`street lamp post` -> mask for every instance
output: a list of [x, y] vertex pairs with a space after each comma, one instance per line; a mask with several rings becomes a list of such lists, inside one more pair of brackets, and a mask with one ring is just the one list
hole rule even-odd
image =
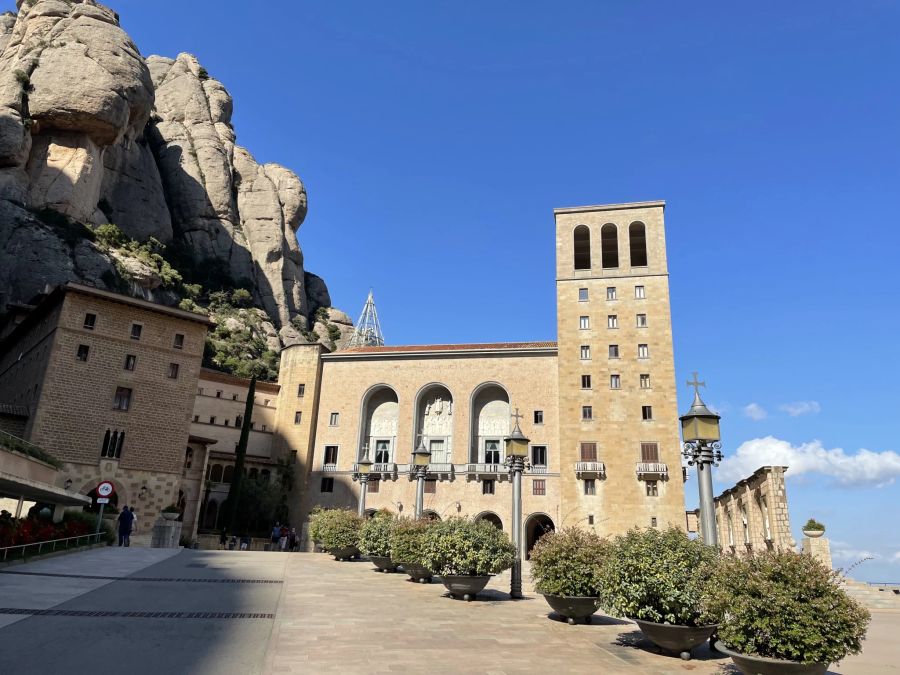
[[367, 486], [369, 475], [373, 462], [369, 459], [368, 452], [368, 444], [363, 446], [363, 456], [357, 463], [357, 469], [354, 478], [358, 479], [360, 483], [360, 495], [358, 507], [358, 515], [362, 518], [365, 514], [365, 505], [367, 493]]
[[420, 433], [420, 438], [419, 443], [413, 453], [413, 464], [415, 467], [415, 476], [417, 480], [417, 484], [415, 508], [415, 518], [420, 519], [423, 513], [425, 480], [431, 455], [430, 451], [425, 446], [423, 437]]
[[519, 426], [519, 419], [522, 417], [516, 407], [516, 412], [512, 416], [515, 420], [515, 426], [513, 431], [505, 440], [506, 452], [505, 463], [508, 468], [512, 481], [512, 538], [516, 553], [511, 573], [510, 597], [515, 599], [522, 598], [522, 560], [523, 556], [522, 545], [522, 474], [528, 463], [527, 457], [529, 440], [522, 432]]
[[712, 467], [718, 465], [722, 458], [719, 425], [720, 415], [710, 411], [699, 395], [699, 387], [705, 387], [705, 382], [698, 381], [696, 371], [693, 380], [686, 384], [695, 388], [694, 401], [689, 411], [681, 417], [683, 441], [683, 454], [687, 458], [689, 466], [697, 465], [700, 508], [700, 529], [703, 542], [718, 548], [718, 542], [712, 480]]

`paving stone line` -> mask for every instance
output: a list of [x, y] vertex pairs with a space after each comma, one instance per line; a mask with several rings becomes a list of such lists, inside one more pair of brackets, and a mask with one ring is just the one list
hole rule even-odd
[[209, 578], [186, 578], [164, 577], [145, 577], [131, 576], [127, 577], [96, 575], [86, 575], [55, 573], [14, 571], [0, 571], [1, 574], [66, 578], [72, 578], [121, 581], [166, 582], [219, 583], [275, 584], [282, 584], [284, 580], [264, 579], [231, 579]]
[[16, 608], [6, 608], [0, 607], [0, 614], [43, 616], [86, 617], [141, 618], [199, 619], [275, 619], [275, 613], [245, 612], [205, 612], [157, 611], [129, 611], [95, 610], [52, 609]]

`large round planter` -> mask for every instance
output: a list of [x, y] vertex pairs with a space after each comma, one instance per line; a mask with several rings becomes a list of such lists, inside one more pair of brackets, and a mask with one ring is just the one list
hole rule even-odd
[[368, 557], [378, 570], [384, 572], [396, 572], [398, 565], [391, 561], [390, 557], [384, 556], [370, 556]]
[[804, 535], [810, 538], [818, 538], [823, 536], [825, 532], [824, 530], [806, 530], [802, 530]]
[[804, 664], [792, 661], [740, 654], [729, 649], [719, 640], [715, 645], [717, 650], [731, 657], [735, 665], [746, 675], [825, 675], [829, 664], [818, 663]]
[[691, 650], [707, 641], [715, 631], [718, 625], [714, 624], [696, 627], [657, 623], [643, 620], [633, 619], [643, 634], [658, 646], [669, 651], [678, 653], [683, 659], [687, 660], [691, 658]]
[[179, 512], [161, 512], [162, 517], [166, 520], [171, 521], [177, 520], [180, 514]]
[[580, 596], [559, 596], [542, 594], [545, 599], [553, 610], [566, 619], [569, 624], [574, 624], [580, 621], [590, 623], [590, 617], [595, 613], [598, 608], [598, 599], [594, 597]]
[[401, 562], [397, 565], [402, 567], [405, 573], [414, 581], [421, 583], [430, 583], [432, 579], [433, 573], [422, 565]]
[[452, 575], [442, 575], [441, 579], [444, 585], [450, 593], [452, 597], [460, 597], [467, 601], [473, 601], [477, 594], [482, 591], [490, 580], [490, 576]]
[[335, 560], [348, 560], [359, 555], [359, 551], [357, 547], [353, 546], [348, 547], [336, 548], [329, 551], [330, 554], [334, 556]]

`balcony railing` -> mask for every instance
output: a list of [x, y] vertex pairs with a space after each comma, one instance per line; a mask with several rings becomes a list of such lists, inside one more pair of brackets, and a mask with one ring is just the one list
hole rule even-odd
[[451, 475], [453, 474], [454, 466], [452, 463], [429, 463], [428, 468], [428, 473], [433, 474], [444, 474]]
[[321, 471], [324, 472], [333, 472], [337, 471], [337, 467], [336, 463], [323, 463]]
[[467, 474], [476, 477], [493, 477], [495, 478], [503, 474], [507, 473], [506, 465], [493, 463], [471, 463], [466, 465]]
[[636, 466], [636, 471], [638, 479], [651, 478], [666, 478], [668, 475], [668, 469], [666, 463], [652, 462], [639, 462]]
[[581, 461], [575, 463], [576, 478], [595, 477], [605, 477], [605, 465], [603, 462], [593, 461]]
[[529, 473], [536, 474], [548, 474], [548, 469], [546, 465], [536, 465], [538, 466], [533, 465], [529, 470]]
[[[393, 476], [397, 473], [398, 468], [397, 463], [375, 463], [371, 465], [370, 471], [370, 475]], [[352, 472], [357, 473], [359, 464], [353, 463]]]

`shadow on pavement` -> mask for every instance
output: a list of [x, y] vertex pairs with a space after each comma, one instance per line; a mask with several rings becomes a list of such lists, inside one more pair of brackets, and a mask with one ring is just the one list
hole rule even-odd
[[[669, 656], [674, 659], [680, 660], [679, 654], [661, 648], [644, 636], [640, 629], [618, 634], [615, 645], [627, 647], [658, 655]], [[719, 661], [725, 669], [720, 672], [738, 674], [742, 672], [734, 666], [727, 655], [711, 650], [707, 642], [691, 651], [693, 661]], [[620, 623], [630, 623], [624, 621]]]

